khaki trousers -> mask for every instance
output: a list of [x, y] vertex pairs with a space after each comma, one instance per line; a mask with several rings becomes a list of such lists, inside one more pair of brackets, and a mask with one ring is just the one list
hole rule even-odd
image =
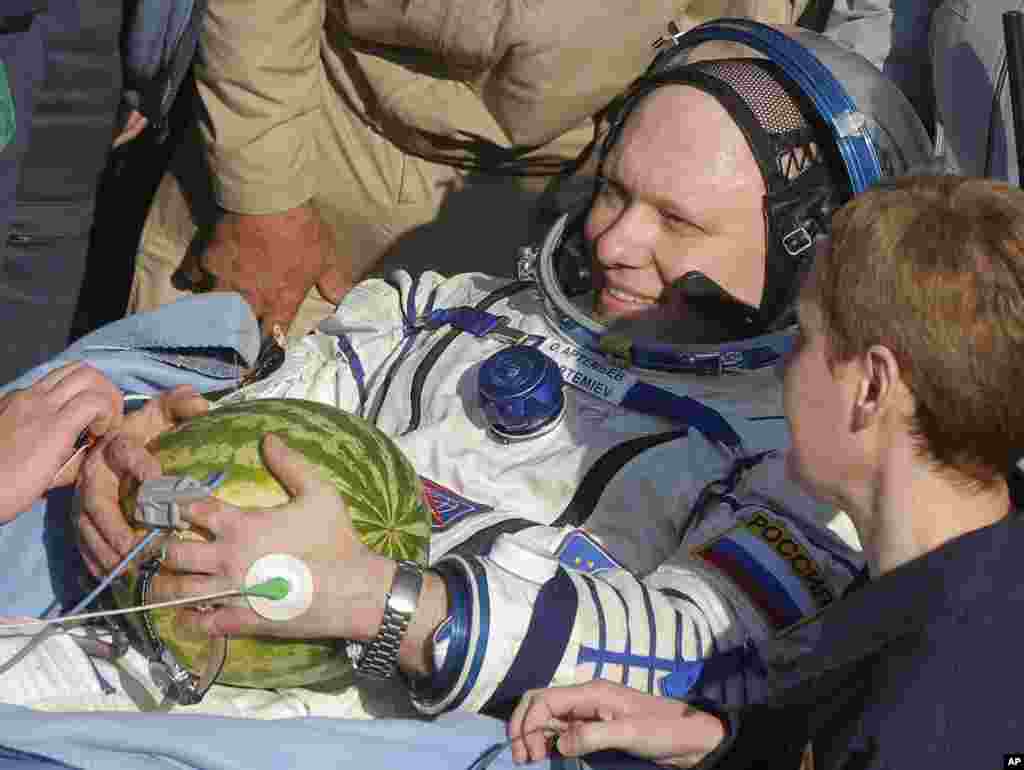
[[[334, 234], [337, 259], [351, 270], [354, 280], [402, 266], [414, 273], [430, 268], [446, 274], [471, 271], [513, 276], [517, 248], [539, 235], [535, 207], [551, 177], [489, 176], [410, 156], [373, 130], [347, 108], [331, 87], [322, 69], [323, 106], [315, 137], [321, 160], [313, 203]], [[129, 312], [146, 311], [184, 296], [190, 289], [177, 273], [186, 258], [192, 259], [201, 251], [204, 232], [208, 232], [218, 212], [196, 131], [190, 131], [161, 183], [146, 222], [137, 255]], [[335, 309], [313, 287], [290, 330], [290, 337], [304, 334]], [[577, 156], [593, 136], [589, 122], [555, 140], [545, 149], [569, 160]]]

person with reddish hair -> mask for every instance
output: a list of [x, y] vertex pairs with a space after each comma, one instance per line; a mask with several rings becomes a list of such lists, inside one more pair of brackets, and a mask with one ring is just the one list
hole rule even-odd
[[[740, 711], [693, 705], [639, 693], [604, 680], [526, 693], [508, 726], [516, 761], [543, 759], [553, 746], [569, 757], [614, 748], [670, 765], [727, 768], [782, 767], [812, 741], [815, 768], [994, 767], [1019, 743], [1021, 720], [1017, 702], [1024, 680], [1016, 661], [1024, 585], [1018, 565], [1024, 529], [1012, 499], [1010, 480], [1024, 448], [1024, 403], [1017, 389], [1024, 376], [1024, 192], [1000, 182], [949, 176], [903, 178], [860, 195], [834, 215], [830, 240], [821, 245], [798, 302], [799, 340], [786, 365], [784, 396], [794, 442], [788, 456], [790, 470], [808, 490], [848, 512], [863, 544], [870, 581], [855, 581], [843, 599], [809, 622], [820, 627], [818, 646], [788, 671], [779, 666], [769, 676], [792, 685], [768, 702]], [[565, 732], [552, 745], [537, 728], [564, 720]]]

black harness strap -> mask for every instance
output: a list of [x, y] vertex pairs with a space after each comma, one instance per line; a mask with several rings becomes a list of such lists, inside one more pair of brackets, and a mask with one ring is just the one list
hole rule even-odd
[[[570, 525], [578, 527], [583, 526], [595, 509], [608, 484], [622, 468], [643, 451], [687, 435], [686, 428], [674, 431], [639, 437], [616, 446], [603, 455], [591, 466], [578, 486], [575, 494], [561, 514], [549, 525], [555, 527]], [[518, 518], [505, 520], [479, 531], [450, 551], [463, 556], [476, 556], [485, 554], [500, 534], [511, 534], [533, 526], [540, 526], [539, 522]]]
[[[446, 350], [463, 331], [453, 328], [432, 348], [420, 364], [414, 374], [410, 393], [411, 413], [409, 425], [402, 435], [407, 435], [418, 428], [421, 420], [422, 412], [422, 392], [427, 378], [431, 370]], [[525, 281], [515, 281], [490, 293], [473, 307], [479, 311], [485, 311], [498, 302], [533, 286], [533, 282]]]
[[582, 526], [594, 511], [605, 489], [615, 475], [627, 464], [643, 451], [688, 435], [688, 428], [683, 428], [678, 430], [635, 438], [617, 446], [607, 452], [591, 466], [568, 505], [559, 517], [553, 522], [551, 526]]

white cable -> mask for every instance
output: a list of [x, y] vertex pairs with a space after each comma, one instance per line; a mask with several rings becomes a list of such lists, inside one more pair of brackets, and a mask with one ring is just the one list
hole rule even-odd
[[[138, 543], [131, 550], [107, 576], [84, 598], [74, 606], [67, 617], [74, 617], [78, 612], [86, 607], [122, 573], [134, 558], [159, 537], [167, 534], [167, 530], [153, 529]], [[56, 631], [54, 625], [65, 618], [58, 617], [45, 621], [35, 621], [36, 626], [41, 623], [43, 627], [34, 634], [32, 639], [8, 659], [0, 663], [0, 677], [27, 657], [34, 649]]]
[[61, 475], [70, 465], [75, 459], [92, 445], [92, 440], [88, 440], [87, 442], [76, 448], [74, 450], [70, 457], [62, 464], [54, 476], [50, 486], [59, 479]]
[[[207, 602], [219, 599], [245, 595], [247, 589], [233, 589], [199, 596], [188, 597], [115, 610], [97, 611], [41, 620], [35, 620], [9, 624], [0, 624], [0, 636], [18, 636], [31, 635], [43, 627], [54, 624], [128, 614], [136, 612]], [[14, 633], [7, 633], [7, 629], [25, 629], [34, 628], [35, 632], [21, 631]]]

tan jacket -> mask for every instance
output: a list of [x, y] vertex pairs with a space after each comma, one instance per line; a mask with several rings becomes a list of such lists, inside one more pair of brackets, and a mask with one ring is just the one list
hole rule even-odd
[[704, 19], [722, 16], [746, 16], [773, 23], [793, 23], [808, 0], [261, 0], [210, 0], [196, 69], [200, 92], [209, 117], [205, 135], [221, 205], [246, 214], [283, 211], [307, 201], [315, 191], [316, 144], [331, 135], [318, 130], [323, 99], [341, 99], [356, 117], [403, 151], [451, 165], [496, 173], [553, 174], [581, 142], [559, 142], [573, 131], [591, 132], [590, 119], [646, 67], [653, 55], [651, 44], [674, 18], [684, 29]]

